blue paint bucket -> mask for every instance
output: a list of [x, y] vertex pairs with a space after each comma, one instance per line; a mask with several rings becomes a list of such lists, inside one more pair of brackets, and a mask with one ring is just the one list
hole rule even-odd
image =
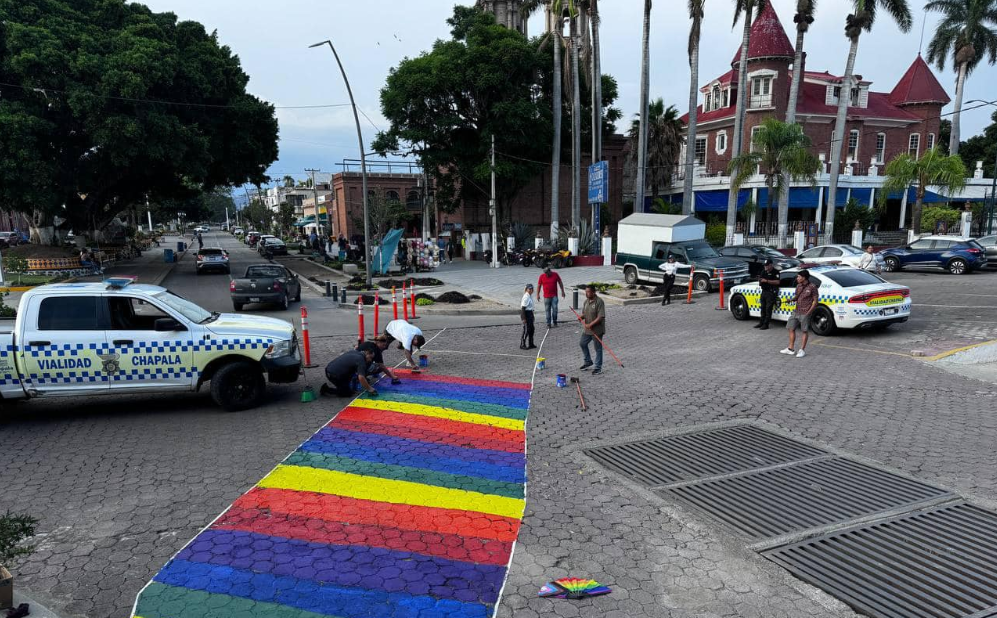
[[558, 374], [556, 377], [556, 387], [563, 388], [567, 386], [567, 376], [564, 374]]
[[419, 358], [419, 366], [422, 368], [428, 368], [429, 364], [428, 355], [420, 355]]

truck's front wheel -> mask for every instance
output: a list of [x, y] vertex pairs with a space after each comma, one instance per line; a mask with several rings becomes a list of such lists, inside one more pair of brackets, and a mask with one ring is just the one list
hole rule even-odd
[[694, 287], [697, 291], [710, 292], [710, 281], [708, 277], [702, 275], [698, 275], [694, 277]]
[[239, 411], [254, 407], [260, 403], [265, 393], [265, 380], [258, 366], [249, 362], [233, 362], [222, 367], [211, 378], [210, 392], [215, 403], [228, 411]]
[[638, 278], [638, 273], [636, 268], [632, 266], [627, 266], [624, 270], [624, 276], [625, 282], [629, 285], [633, 285], [637, 282]]

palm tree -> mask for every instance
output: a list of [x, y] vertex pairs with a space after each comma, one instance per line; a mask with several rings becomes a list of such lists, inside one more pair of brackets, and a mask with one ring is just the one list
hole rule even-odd
[[[648, 105], [647, 169], [643, 179], [645, 186], [650, 184], [652, 195], [652, 204], [659, 196], [659, 190], [670, 184], [673, 171], [680, 160], [682, 141], [682, 125], [677, 108], [673, 105], [665, 108], [663, 99], [659, 98]], [[634, 146], [639, 138], [641, 126], [639, 120], [634, 120], [629, 131], [629, 141], [631, 145], [631, 153], [635, 150]], [[635, 182], [640, 183], [641, 177], [637, 173]]]
[[572, 209], [571, 216], [572, 230], [580, 230], [580, 213], [581, 195], [580, 178], [581, 156], [581, 115], [579, 51], [580, 44], [579, 35], [579, 17], [580, 13], [575, 6], [574, 0], [568, 0], [569, 34], [572, 92]]
[[[799, 94], [804, 72], [803, 52], [805, 36], [814, 20], [814, 15], [816, 8], [817, 0], [797, 0], [797, 10], [794, 17], [797, 33], [793, 69], [793, 77], [791, 82], [786, 119], [787, 124], [795, 124], [797, 111]], [[788, 226], [789, 180], [784, 174], [779, 200], [778, 221], [778, 245], [780, 249], [787, 246]]]
[[966, 167], [959, 155], [944, 155], [936, 146], [923, 154], [918, 160], [908, 154], [902, 154], [893, 159], [887, 166], [885, 171], [886, 177], [879, 199], [882, 204], [891, 193], [906, 192], [911, 184], [916, 184], [916, 199], [912, 212], [912, 229], [916, 232], [920, 232], [924, 198], [928, 185], [942, 188], [942, 192], [950, 195], [961, 190], [966, 184]]
[[592, 164], [601, 160], [602, 144], [602, 99], [601, 76], [601, 53], [599, 32], [600, 20], [597, 0], [588, 0], [588, 9], [592, 41], [591, 63], [592, 119]]
[[841, 164], [841, 156], [846, 128], [846, 117], [853, 87], [853, 74], [859, 39], [863, 31], [870, 31], [875, 21], [877, 9], [881, 7], [893, 17], [903, 33], [909, 31], [913, 22], [907, 0], [852, 0], [855, 12], [847, 16], [845, 32], [850, 41], [850, 46], [838, 101], [838, 106], [832, 143], [830, 178], [824, 231], [827, 238], [832, 238], [836, 204], [836, 196]]
[[688, 5], [690, 18], [692, 22], [688, 42], [688, 50], [690, 70], [690, 86], [688, 126], [686, 138], [686, 150], [683, 191], [682, 213], [687, 215], [693, 213], [693, 180], [695, 164], [695, 148], [697, 125], [698, 103], [698, 95], [699, 49], [705, 0], [689, 0]]
[[944, 70], [949, 53], [953, 54], [953, 63], [958, 72], [949, 146], [949, 154], [958, 154], [960, 142], [960, 118], [966, 78], [986, 55], [990, 65], [997, 63], [997, 0], [931, 0], [925, 6], [925, 10], [943, 12], [943, 17], [928, 47], [928, 62], [935, 63], [939, 70]]
[[564, 0], [527, 0], [521, 7], [522, 16], [526, 19], [538, 10], [545, 9], [549, 11], [551, 32], [547, 37], [553, 49], [553, 93], [552, 100], [554, 133], [553, 138], [551, 173], [551, 215], [550, 238], [553, 243], [558, 239], [559, 217], [559, 185], [562, 145], [562, 66], [561, 51], [563, 42], [563, 18], [565, 7]]
[[[766, 0], [735, 0], [735, 14], [733, 22], [735, 27], [739, 19], [743, 19], [742, 43], [740, 53], [738, 67], [738, 91], [733, 132], [732, 153], [733, 157], [732, 162], [738, 159], [743, 148], [743, 127], [746, 113], [747, 81], [747, 69], [751, 28], [755, 9], [761, 10], [764, 6]], [[738, 191], [734, 190], [732, 185], [729, 195], [726, 225], [726, 241], [729, 242], [733, 237], [736, 221]], [[740, 171], [732, 171], [731, 175], [738, 175]]]
[[811, 142], [800, 125], [785, 123], [771, 117], [763, 122], [760, 129], [753, 136], [753, 151], [737, 155], [729, 164], [732, 189], [735, 194], [760, 166], [764, 170], [765, 182], [768, 189], [767, 207], [765, 213], [765, 226], [768, 231], [774, 197], [777, 191], [781, 194], [788, 181], [803, 181], [816, 185], [816, 175], [820, 168], [820, 160], [810, 151]]
[[283, 180], [284, 187], [289, 188], [293, 188], [295, 185], [295, 179], [289, 175], [285, 175], [282, 180]]
[[649, 57], [650, 17], [652, 6], [652, 0], [644, 0], [644, 7], [640, 88], [640, 124], [638, 140], [637, 163], [634, 208], [634, 212], [644, 212], [646, 167], [648, 126], [649, 84]]

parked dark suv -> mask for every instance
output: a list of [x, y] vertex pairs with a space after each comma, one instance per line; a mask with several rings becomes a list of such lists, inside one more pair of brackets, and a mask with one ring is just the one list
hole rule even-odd
[[763, 246], [740, 245], [724, 247], [718, 250], [722, 256], [740, 259], [748, 264], [750, 274], [753, 278], [759, 275], [764, 268], [765, 260], [772, 259], [774, 266], [778, 269], [796, 268], [800, 265], [800, 261], [794, 258], [789, 257], [772, 248]]
[[891, 272], [906, 268], [936, 268], [948, 270], [951, 274], [963, 274], [987, 266], [987, 258], [985, 248], [974, 240], [956, 237], [938, 236], [925, 236], [906, 246], [888, 249], [881, 252], [884, 259], [884, 269]]

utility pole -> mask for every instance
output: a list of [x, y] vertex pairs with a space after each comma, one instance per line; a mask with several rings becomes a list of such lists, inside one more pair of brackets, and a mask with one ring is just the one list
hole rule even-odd
[[499, 268], [498, 255], [497, 218], [496, 195], [496, 179], [495, 156], [495, 137], [493, 133], [491, 137], [491, 188], [490, 211], [492, 222], [492, 248], [493, 254], [491, 268]]
[[313, 169], [306, 169], [305, 171], [309, 173], [312, 181], [313, 197], [314, 201], [316, 225], [318, 230], [318, 235], [322, 237], [322, 227], [320, 223], [318, 200], [318, 193], [315, 174], [321, 170]]
[[151, 209], [148, 197], [146, 194], [146, 202], [147, 212], [149, 231], [150, 235], [152, 232], [152, 226]]

